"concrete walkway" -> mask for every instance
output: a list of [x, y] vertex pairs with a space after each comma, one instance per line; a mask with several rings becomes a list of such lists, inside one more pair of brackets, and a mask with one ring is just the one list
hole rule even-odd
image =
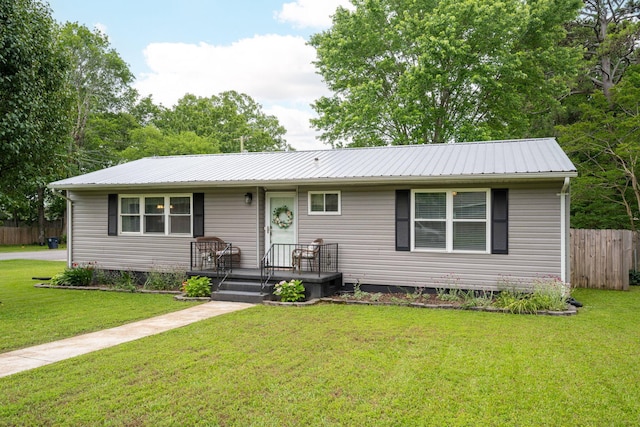
[[109, 329], [78, 336], [54, 342], [0, 354], [0, 377], [3, 377], [95, 351], [163, 332], [216, 316], [252, 307], [254, 304], [212, 301], [182, 310]]

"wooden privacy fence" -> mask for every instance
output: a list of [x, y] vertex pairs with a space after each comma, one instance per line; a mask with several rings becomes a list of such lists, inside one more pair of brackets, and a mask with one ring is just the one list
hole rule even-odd
[[[38, 226], [30, 226], [28, 227], [0, 227], [0, 245], [24, 245], [36, 243], [38, 242]], [[60, 225], [49, 224], [49, 225], [45, 227], [45, 239], [49, 237], [61, 237], [62, 231], [62, 226]]]
[[639, 238], [638, 234], [628, 230], [604, 230], [570, 229], [571, 274], [571, 287], [624, 290], [629, 290], [629, 271], [637, 269], [637, 259]]

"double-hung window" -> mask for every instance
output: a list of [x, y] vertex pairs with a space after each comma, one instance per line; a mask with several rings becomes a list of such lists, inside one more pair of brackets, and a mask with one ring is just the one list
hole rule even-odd
[[414, 190], [412, 206], [412, 250], [427, 250], [451, 252], [489, 252], [489, 240], [490, 233], [489, 210], [490, 190], [471, 190]]
[[310, 191], [308, 194], [309, 205], [308, 206], [308, 215], [341, 215], [341, 191], [328, 191], [324, 192], [318, 191]]
[[139, 197], [120, 197], [120, 215], [121, 233], [139, 233], [140, 231], [141, 220], [140, 199]]
[[192, 220], [192, 199], [190, 195], [121, 195], [119, 200], [120, 234], [170, 235], [190, 235]]

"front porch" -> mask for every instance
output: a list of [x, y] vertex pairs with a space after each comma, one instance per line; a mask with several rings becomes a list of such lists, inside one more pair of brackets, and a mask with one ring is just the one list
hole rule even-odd
[[256, 303], [274, 299], [273, 292], [274, 285], [280, 281], [301, 280], [305, 288], [305, 300], [333, 295], [342, 288], [342, 273], [338, 271], [338, 244], [328, 244], [301, 245], [297, 244], [273, 244], [261, 260], [260, 268], [240, 268], [239, 250], [234, 250], [232, 243], [207, 241], [192, 242], [191, 251], [191, 270], [187, 272], [188, 276], [200, 276], [212, 278], [212, 292], [211, 296], [212, 300]]
[[271, 277], [267, 284], [263, 285], [261, 279], [261, 273], [260, 269], [235, 268], [221, 281], [216, 271], [210, 270], [194, 270], [187, 272], [188, 276], [200, 276], [212, 278], [212, 299], [222, 301], [244, 302], [259, 303], [265, 300], [273, 300], [273, 288], [275, 284], [283, 280], [297, 279], [302, 281], [305, 287], [305, 299], [307, 300], [332, 295], [338, 292], [342, 286], [342, 272], [326, 272], [319, 275], [315, 272], [304, 271], [295, 273], [291, 270], [277, 270]]

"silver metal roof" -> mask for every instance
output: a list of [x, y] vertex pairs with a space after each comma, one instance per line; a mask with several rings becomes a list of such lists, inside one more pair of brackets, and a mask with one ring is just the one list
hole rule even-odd
[[176, 187], [258, 185], [271, 185], [315, 183], [376, 183], [404, 181], [438, 181], [442, 182], [472, 179], [512, 179], [573, 177], [577, 175], [576, 168], [553, 138], [429, 145], [396, 146], [332, 150], [196, 155], [145, 158], [94, 172], [51, 183], [50, 187], [57, 189], [127, 187]]

